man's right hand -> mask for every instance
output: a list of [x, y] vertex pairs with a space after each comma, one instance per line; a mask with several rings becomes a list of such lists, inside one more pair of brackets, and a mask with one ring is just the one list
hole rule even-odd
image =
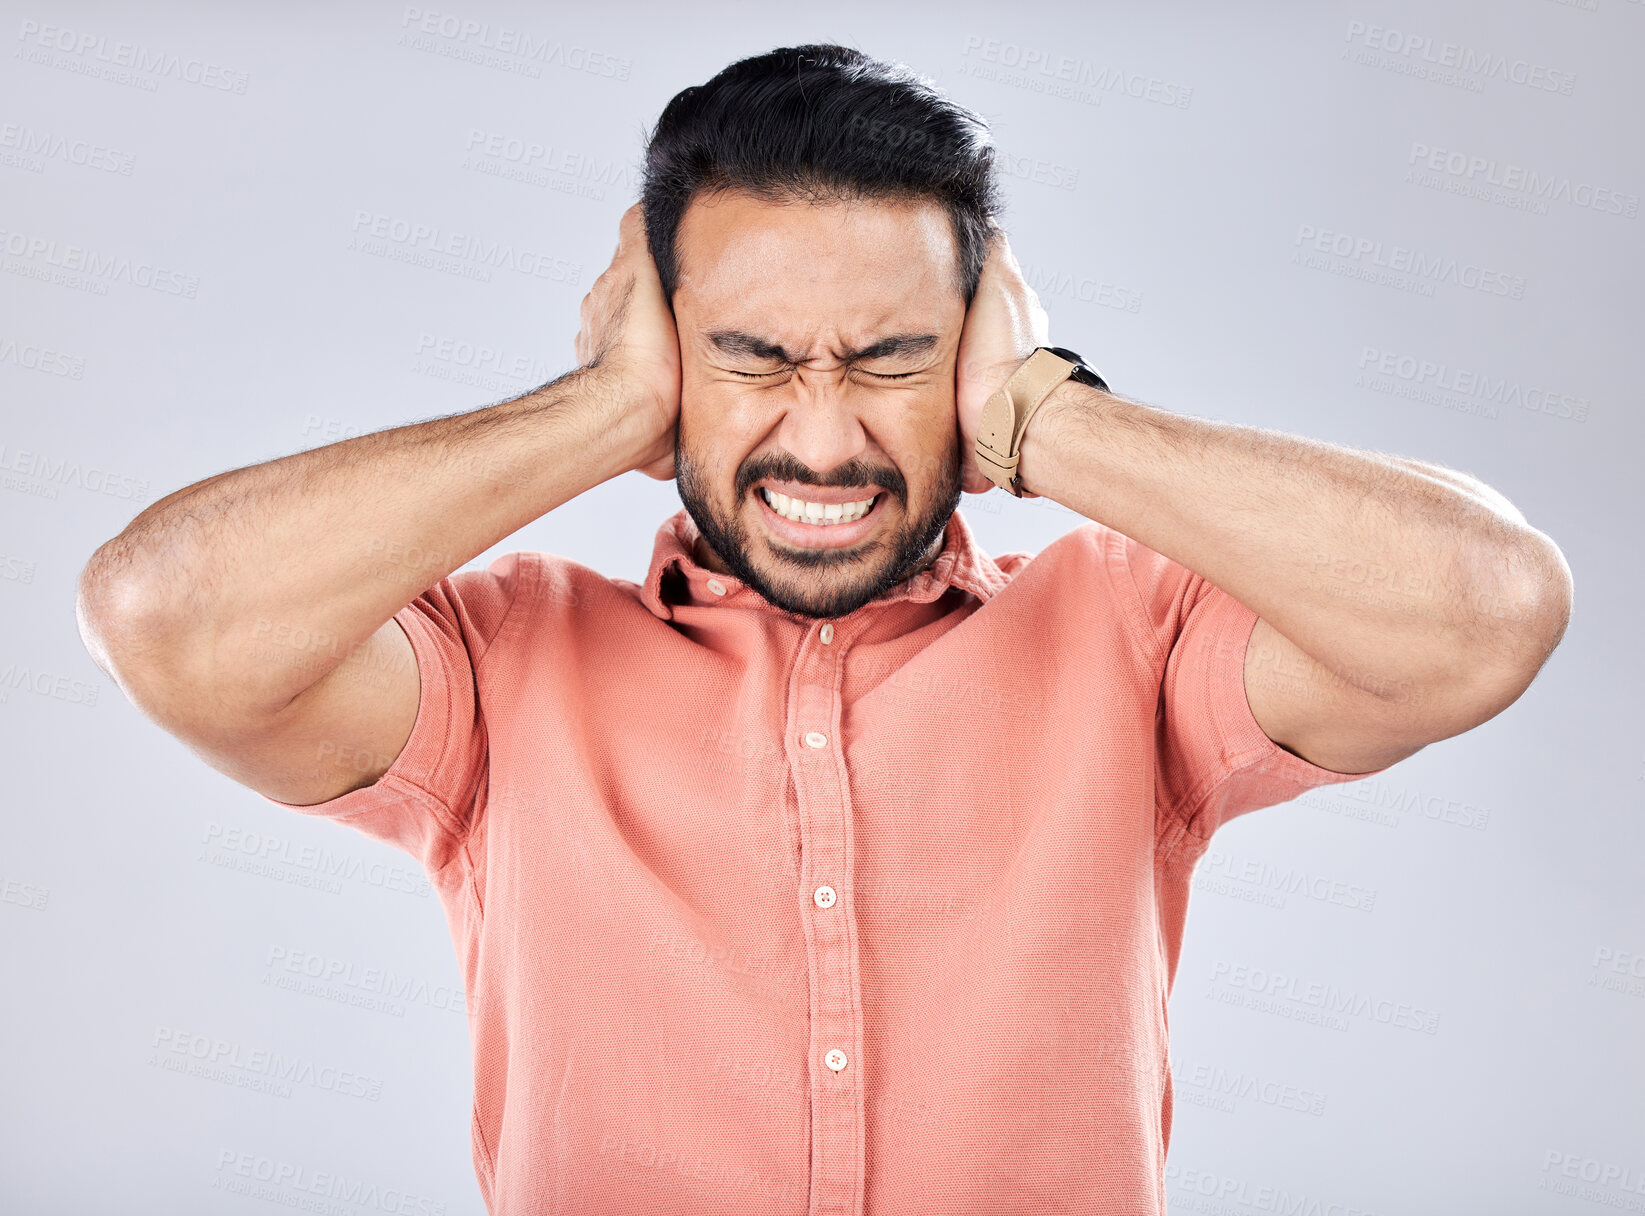
[[631, 467], [659, 480], [673, 479], [681, 378], [679, 348], [675, 323], [648, 246], [641, 206], [636, 202], [622, 216], [616, 253], [582, 301], [575, 353], [581, 365], [598, 370], [615, 411], [610, 423], [634, 423], [636, 453]]

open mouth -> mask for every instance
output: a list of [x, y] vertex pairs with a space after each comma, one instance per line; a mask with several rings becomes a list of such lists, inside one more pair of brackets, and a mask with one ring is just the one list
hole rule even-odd
[[853, 522], [869, 514], [881, 495], [877, 493], [865, 499], [843, 503], [820, 503], [784, 495], [766, 487], [760, 487], [758, 492], [773, 512], [792, 522], [812, 524], [824, 527]]
[[861, 498], [840, 502], [822, 502], [787, 495], [763, 485], [755, 488], [753, 493], [759, 504], [760, 513], [770, 530], [786, 543], [803, 548], [832, 548], [855, 544], [875, 529], [880, 506], [887, 495], [884, 490], [874, 491]]

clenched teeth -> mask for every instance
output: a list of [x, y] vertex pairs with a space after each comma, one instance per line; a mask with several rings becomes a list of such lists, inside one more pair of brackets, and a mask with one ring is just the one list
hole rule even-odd
[[847, 523], [862, 518], [872, 507], [877, 495], [858, 502], [823, 504], [790, 497], [761, 486], [761, 493], [772, 510], [790, 520], [825, 526], [838, 523]]

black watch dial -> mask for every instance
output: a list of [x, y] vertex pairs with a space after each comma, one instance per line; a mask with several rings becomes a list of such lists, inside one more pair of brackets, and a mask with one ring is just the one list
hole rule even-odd
[[1060, 357], [1077, 365], [1068, 378], [1106, 392], [1110, 390], [1107, 384], [1098, 373], [1087, 364], [1080, 355], [1066, 348], [1052, 346], [1043, 348]]

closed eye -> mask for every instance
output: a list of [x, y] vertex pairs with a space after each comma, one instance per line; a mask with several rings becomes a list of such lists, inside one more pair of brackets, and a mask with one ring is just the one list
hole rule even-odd
[[[733, 375], [751, 380], [768, 378], [778, 375], [787, 374], [790, 369], [785, 368], [766, 372], [750, 372], [733, 369], [725, 369]], [[859, 368], [855, 369], [864, 375], [881, 380], [901, 380], [920, 375], [920, 372], [897, 373], [891, 374], [874, 372]]]

